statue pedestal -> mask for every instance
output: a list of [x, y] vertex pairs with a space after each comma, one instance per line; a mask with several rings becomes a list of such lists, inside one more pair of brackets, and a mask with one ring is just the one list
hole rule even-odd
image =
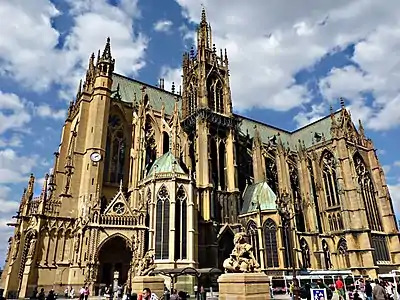
[[229, 300], [233, 299], [238, 300], [257, 300], [267, 300], [271, 299], [270, 294], [269, 281], [269, 277], [263, 273], [229, 273], [221, 275], [218, 279], [219, 287], [219, 300]]
[[140, 294], [142, 293], [144, 288], [148, 288], [152, 291], [151, 292], [155, 294], [160, 298], [163, 296], [164, 292], [164, 278], [163, 278], [159, 276], [137, 276], [132, 279], [132, 292], [137, 293], [135, 294]]

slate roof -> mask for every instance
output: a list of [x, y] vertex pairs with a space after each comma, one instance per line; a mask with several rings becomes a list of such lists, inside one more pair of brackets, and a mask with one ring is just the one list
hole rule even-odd
[[149, 171], [147, 175], [147, 177], [162, 173], [176, 173], [185, 174], [185, 173], [179, 163], [175, 157], [171, 152], [168, 152], [156, 159]]
[[241, 214], [251, 213], [252, 212], [257, 211], [258, 202], [262, 211], [267, 210], [276, 210], [276, 196], [275, 194], [265, 181], [261, 182], [252, 184], [247, 187], [243, 195], [243, 205], [242, 209]]
[[[235, 116], [241, 120], [240, 130], [243, 135], [249, 134], [250, 138], [254, 136], [254, 130], [256, 125], [263, 142], [267, 142], [272, 137], [278, 134], [284, 144], [294, 150], [298, 144], [298, 140], [304, 141], [305, 146], [308, 148], [323, 141], [322, 139], [315, 139], [316, 134], [321, 137], [323, 136], [326, 141], [331, 138], [330, 132], [331, 120], [329, 115], [308, 125], [291, 132], [283, 129], [279, 128], [235, 114]], [[182, 103], [180, 95], [172, 93], [166, 90], [114, 73], [113, 76], [113, 91], [119, 86], [119, 91], [122, 101], [136, 104], [141, 98], [142, 92], [141, 90], [144, 85], [149, 98], [150, 104], [155, 111], [161, 111], [162, 104], [164, 104], [166, 115], [172, 115], [173, 113], [175, 102], [178, 101], [178, 109], [180, 112]], [[340, 110], [333, 114], [338, 118]]]
[[[174, 109], [174, 105], [177, 97], [180, 100], [180, 96], [169, 92], [160, 88], [132, 79], [126, 77], [115, 73], [113, 75], [113, 84], [112, 89], [113, 91], [117, 90], [118, 85], [119, 86], [119, 90], [122, 101], [135, 104], [138, 104], [141, 98], [142, 94], [142, 89], [144, 85], [146, 88], [146, 92], [149, 98], [150, 104], [155, 111], [161, 111], [162, 104], [164, 103], [165, 109], [165, 114], [171, 115]], [[178, 101], [178, 106], [179, 112], [181, 109], [181, 102], [182, 101]]]

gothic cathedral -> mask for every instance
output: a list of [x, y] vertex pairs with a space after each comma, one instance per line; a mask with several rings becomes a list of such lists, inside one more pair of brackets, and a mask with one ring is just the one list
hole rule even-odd
[[[362, 124], [356, 128], [342, 100], [339, 110], [311, 124], [292, 132], [270, 126], [233, 113], [229, 77], [228, 51], [217, 51], [212, 41], [212, 33], [203, 10], [197, 34], [197, 48], [183, 55], [183, 82], [179, 91], [165, 91], [163, 78], [158, 86], [152, 86], [114, 73], [115, 62], [108, 39], [103, 52], [90, 57], [85, 80], [81, 82], [75, 100], [71, 102], [61, 135], [61, 142], [54, 159], [54, 168], [46, 178], [40, 196], [33, 195], [35, 178], [31, 176], [22, 197], [17, 215], [1, 282], [6, 294], [27, 298], [35, 286], [62, 291], [67, 285], [77, 289], [86, 284], [94, 288], [111, 284], [114, 271], [118, 271], [120, 284], [129, 284], [132, 276], [132, 265], [149, 250], [154, 250], [158, 270], [175, 269], [190, 267], [199, 270], [222, 267], [223, 260], [229, 256], [233, 247], [233, 233], [245, 230], [263, 270], [271, 275], [294, 268], [313, 270], [348, 270], [354, 274], [375, 276], [379, 272], [397, 269], [400, 264], [399, 233], [387, 184], [372, 141], [366, 137]], [[290, 231], [283, 224], [276, 205], [283, 198], [288, 200], [292, 217]], [[194, 282], [187, 276], [180, 279], [180, 284], [188, 286]]]

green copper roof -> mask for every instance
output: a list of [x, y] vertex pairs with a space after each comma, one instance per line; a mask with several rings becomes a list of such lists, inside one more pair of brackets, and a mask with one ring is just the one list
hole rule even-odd
[[[254, 136], [255, 125], [260, 134], [261, 140], [265, 143], [271, 138], [279, 134], [279, 136], [285, 146], [295, 151], [300, 139], [307, 148], [331, 139], [330, 129], [331, 125], [331, 117], [327, 116], [292, 132], [266, 124], [235, 114], [235, 116], [241, 120], [240, 131], [244, 135]], [[113, 73], [113, 85], [112, 89], [115, 91], [119, 85], [119, 91], [122, 101], [132, 103], [138, 102], [141, 98], [143, 85], [146, 87], [146, 92], [149, 98], [150, 104], [155, 111], [161, 111], [162, 105], [164, 104], [166, 115], [172, 115], [174, 108], [175, 102], [178, 101], [178, 108], [181, 112], [181, 96], [148, 84]], [[336, 119], [339, 115], [340, 111], [334, 113]]]
[[171, 152], [168, 152], [156, 159], [149, 171], [146, 177], [161, 173], [178, 173], [185, 174], [185, 173], [179, 164], [177, 160]]
[[276, 209], [276, 196], [275, 194], [265, 181], [249, 185], [246, 189], [243, 196], [243, 207], [241, 213], [242, 214], [253, 212], [258, 210], [258, 202], [260, 205], [261, 210], [272, 210]]

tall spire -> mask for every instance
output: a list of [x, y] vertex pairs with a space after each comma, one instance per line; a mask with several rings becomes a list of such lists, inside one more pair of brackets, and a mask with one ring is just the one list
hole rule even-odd
[[108, 37], [103, 51], [101, 56], [98, 60], [97, 66], [97, 73], [98, 75], [102, 75], [111, 76], [114, 70], [115, 61], [116, 60], [112, 58], [111, 49], [111, 45], [110, 38]]
[[212, 41], [211, 32], [211, 27], [207, 22], [206, 12], [204, 6], [202, 7], [201, 20], [198, 29], [197, 35], [198, 41], [198, 48], [202, 48], [210, 49]]
[[201, 19], [200, 25], [203, 26], [207, 26], [207, 24], [206, 11], [204, 6], [202, 6]]
[[342, 109], [346, 108], [345, 107], [345, 102], [343, 97], [340, 97], [340, 104]]
[[108, 37], [106, 43], [106, 44], [101, 57], [104, 60], [110, 60], [112, 59], [111, 50], [110, 41], [110, 37]]

